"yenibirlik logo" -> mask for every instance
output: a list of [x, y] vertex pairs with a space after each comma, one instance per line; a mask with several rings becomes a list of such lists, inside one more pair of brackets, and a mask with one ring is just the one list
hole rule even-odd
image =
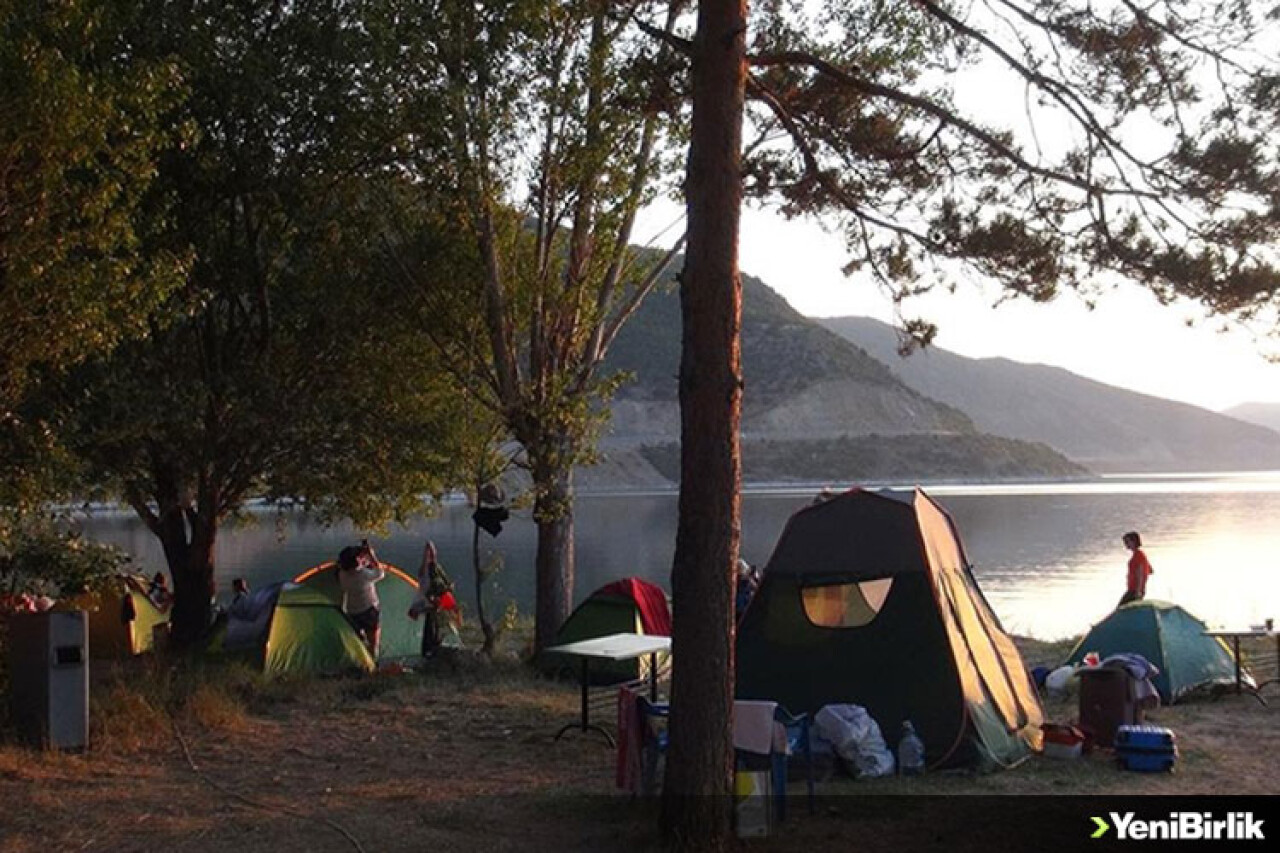
[[1265, 840], [1262, 818], [1254, 818], [1252, 812], [1230, 812], [1223, 818], [1215, 818], [1211, 812], [1172, 812], [1167, 819], [1146, 820], [1137, 818], [1134, 812], [1123, 813], [1109, 812], [1110, 823], [1100, 817], [1091, 817], [1096, 827], [1090, 838], [1103, 838], [1113, 827], [1117, 840]]

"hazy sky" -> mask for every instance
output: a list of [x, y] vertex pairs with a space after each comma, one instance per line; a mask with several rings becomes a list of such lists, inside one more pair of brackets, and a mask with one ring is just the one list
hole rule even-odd
[[[1105, 294], [1091, 312], [1079, 297], [1067, 293], [1047, 305], [1013, 300], [995, 307], [999, 290], [962, 286], [955, 294], [939, 293], [908, 303], [903, 313], [928, 319], [940, 325], [937, 346], [970, 357], [1001, 356], [1023, 362], [1056, 365], [1092, 379], [1162, 397], [1218, 410], [1243, 402], [1280, 402], [1280, 365], [1266, 361], [1263, 352], [1280, 353], [1280, 340], [1258, 341], [1242, 329], [1220, 334], [1221, 321], [1203, 320], [1203, 312], [1191, 305], [1163, 307], [1141, 287], [1127, 286]], [[846, 257], [840, 239], [809, 222], [788, 222], [769, 211], [745, 211], [741, 243], [741, 270], [764, 280], [802, 313], [811, 316], [862, 315], [893, 321], [892, 304], [869, 279], [844, 277], [840, 271]], [[680, 216], [676, 207], [651, 210], [636, 230], [641, 242]]]

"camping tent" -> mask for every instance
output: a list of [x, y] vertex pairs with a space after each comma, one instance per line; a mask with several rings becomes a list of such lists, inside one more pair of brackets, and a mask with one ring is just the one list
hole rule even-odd
[[88, 614], [88, 645], [90, 657], [96, 659], [121, 658], [150, 651], [154, 646], [154, 632], [157, 626], [167, 625], [169, 618], [168, 610], [159, 608], [147, 595], [149, 581], [140, 574], [119, 574], [112, 577], [100, 588], [73, 598], [60, 605], [55, 609], [85, 610]]
[[[669, 636], [671, 632], [670, 613], [665, 593], [656, 585], [635, 577], [628, 577], [606, 584], [595, 591], [573, 611], [557, 633], [552, 645], [560, 645], [617, 633], [630, 633]], [[647, 675], [648, 659], [647, 655], [641, 659], [615, 662], [596, 661], [591, 664], [592, 680], [597, 683], [614, 683], [633, 680]], [[543, 652], [537, 659], [537, 666], [545, 672], [556, 672], [570, 667], [576, 672], [580, 661], [552, 652]]]
[[[336, 564], [330, 561], [299, 574], [292, 582], [276, 584], [256, 590], [247, 600], [230, 608], [223, 646], [228, 651], [251, 650], [262, 656], [263, 669], [270, 674], [333, 672], [353, 669], [374, 670], [375, 663], [341, 609], [342, 597], [336, 575]], [[377, 586], [381, 607], [380, 659], [387, 661], [419, 655], [423, 622], [409, 619], [407, 613], [417, 591], [417, 582], [399, 569], [383, 563], [387, 575]]]
[[1164, 601], [1140, 600], [1121, 606], [1093, 627], [1069, 655], [1066, 663], [1079, 664], [1088, 652], [1097, 652], [1102, 658], [1121, 653], [1139, 654], [1161, 670], [1152, 681], [1164, 703], [1172, 704], [1197, 688], [1219, 684], [1232, 686], [1235, 682], [1234, 658], [1222, 639], [1204, 636], [1205, 624], [1179, 606]]
[[929, 764], [934, 767], [1011, 765], [1039, 747], [1042, 707], [1019, 654], [972, 577], [955, 525], [947, 513], [923, 492], [874, 492], [856, 489], [798, 511], [787, 524], [764, 571], [761, 587], [742, 618], [737, 639], [737, 698], [779, 701], [792, 712], [815, 712], [827, 704], [847, 703], [865, 706], [891, 744], [896, 743], [904, 720], [911, 720], [924, 743]]

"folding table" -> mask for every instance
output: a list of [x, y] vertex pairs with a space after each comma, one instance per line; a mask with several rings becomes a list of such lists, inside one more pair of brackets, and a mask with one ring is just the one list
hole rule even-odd
[[639, 658], [645, 655], [650, 657], [649, 677], [651, 701], [656, 701], [658, 697], [657, 678], [657, 657], [659, 653], [669, 653], [671, 648], [671, 637], [663, 636], [620, 633], [549, 647], [545, 651], [581, 658], [580, 678], [581, 682], [581, 717], [579, 722], [567, 724], [557, 732], [555, 739], [559, 740], [567, 731], [576, 728], [582, 731], [593, 730], [602, 734], [611, 746], [616, 745], [613, 736], [606, 729], [590, 722], [589, 699], [588, 690], [590, 683], [590, 661], [597, 660], [619, 661]]

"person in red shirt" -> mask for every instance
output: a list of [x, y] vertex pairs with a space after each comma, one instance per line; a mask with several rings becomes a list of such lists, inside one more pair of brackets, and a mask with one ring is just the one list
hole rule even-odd
[[1127, 588], [1117, 607], [1133, 602], [1145, 598], [1147, 580], [1153, 570], [1146, 556], [1141, 549], [1142, 544], [1140, 535], [1133, 531], [1123, 534], [1122, 542], [1132, 553], [1128, 563]]

